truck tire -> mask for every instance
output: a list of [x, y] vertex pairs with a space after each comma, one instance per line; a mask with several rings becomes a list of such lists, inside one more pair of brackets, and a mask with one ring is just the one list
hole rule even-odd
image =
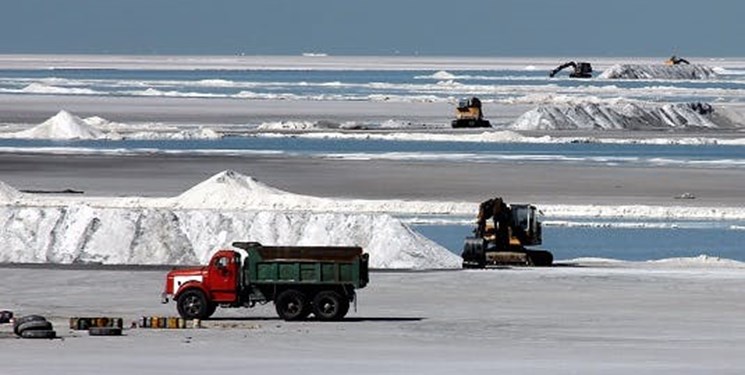
[[21, 324], [17, 326], [16, 330], [18, 334], [22, 335], [26, 331], [41, 330], [52, 330], [52, 324], [45, 320], [31, 320], [33, 321], [28, 321]]
[[324, 321], [329, 321], [340, 320], [348, 312], [349, 306], [349, 301], [338, 293], [334, 291], [327, 290], [321, 292], [316, 295], [313, 301], [313, 312], [317, 319]]
[[287, 321], [293, 321], [305, 319], [309, 313], [309, 306], [307, 301], [307, 297], [303, 293], [293, 289], [289, 289], [279, 294], [275, 301], [275, 305], [276, 311], [279, 317]]
[[38, 315], [28, 315], [20, 318], [15, 321], [14, 326], [13, 328], [16, 335], [20, 335], [19, 326], [27, 322], [34, 321], [46, 321], [46, 318], [42, 316]]
[[209, 315], [210, 303], [202, 291], [197, 289], [192, 289], [183, 292], [178, 298], [177, 303], [177, 309], [181, 317], [185, 319], [206, 319]]
[[56, 336], [56, 331], [49, 329], [51, 330], [27, 330], [22, 332], [21, 335], [22, 338], [33, 339], [42, 339], [40, 338], [49, 339], [54, 339]]
[[203, 319], [206, 319], [212, 316], [216, 311], [218, 307], [218, 304], [214, 303], [209, 303], [209, 304], [206, 317]]

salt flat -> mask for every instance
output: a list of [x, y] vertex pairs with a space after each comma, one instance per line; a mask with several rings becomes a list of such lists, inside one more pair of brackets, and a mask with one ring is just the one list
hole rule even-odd
[[302, 322], [290, 323], [277, 320], [270, 305], [251, 310], [218, 310], [215, 320], [207, 321], [205, 329], [164, 331], [136, 329], [126, 331], [124, 337], [97, 338], [66, 330], [69, 316], [95, 315], [124, 316], [126, 323], [144, 315], [175, 315], [175, 305], [161, 305], [158, 298], [166, 271], [82, 270], [1, 268], [0, 307], [20, 314], [41, 313], [51, 318], [63, 339], [36, 341], [10, 338], [8, 325], [0, 327], [0, 360], [4, 374], [49, 374], [63, 367], [68, 374], [130, 374], [232, 373], [238, 368], [259, 372], [320, 374], [330, 372], [431, 374], [474, 373], [558, 374], [571, 373], [737, 374], [745, 371], [741, 349], [745, 344], [745, 323], [741, 318], [744, 307], [745, 273], [742, 268], [686, 268], [642, 263], [591, 267], [398, 273], [372, 273], [370, 286], [360, 291], [358, 310], [339, 323]]

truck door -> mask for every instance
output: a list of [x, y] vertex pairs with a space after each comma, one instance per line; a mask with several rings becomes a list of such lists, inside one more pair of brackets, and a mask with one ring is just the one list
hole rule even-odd
[[240, 255], [235, 252], [225, 252], [213, 258], [209, 268], [209, 276], [210, 284], [209, 288], [214, 302], [234, 302], [237, 298], [238, 278], [240, 267]]

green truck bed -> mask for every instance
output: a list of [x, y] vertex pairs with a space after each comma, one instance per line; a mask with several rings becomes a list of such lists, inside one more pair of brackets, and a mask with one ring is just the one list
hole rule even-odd
[[243, 266], [243, 285], [258, 284], [312, 284], [321, 285], [336, 284], [351, 285], [358, 289], [365, 286], [369, 280], [368, 271], [368, 255], [359, 247], [297, 247], [263, 246], [249, 241], [248, 243], [234, 243], [233, 246], [246, 250], [248, 254]]

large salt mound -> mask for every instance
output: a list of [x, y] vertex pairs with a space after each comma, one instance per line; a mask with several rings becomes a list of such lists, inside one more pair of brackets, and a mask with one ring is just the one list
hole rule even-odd
[[[30, 196], [0, 208], [0, 224], [5, 229], [0, 234], [0, 262], [40, 262], [63, 263], [98, 262], [109, 264], [187, 264], [207, 261], [214, 250], [239, 240], [260, 242], [267, 245], [360, 245], [371, 255], [371, 266], [378, 268], [456, 268], [460, 266], [460, 258], [414, 231], [397, 219], [385, 214], [359, 214], [355, 207], [364, 208], [372, 201], [338, 200], [292, 194], [264, 184], [252, 178], [233, 171], [224, 171], [200, 183], [176, 198], [124, 199], [84, 198], [80, 199]], [[376, 210], [393, 210], [400, 201], [381, 201], [373, 205]], [[20, 193], [4, 184], [0, 186], [0, 194], [12, 197]]]
[[95, 208], [84, 205], [73, 205], [65, 207], [32, 207], [10, 206], [0, 207], [0, 224], [5, 228], [0, 234], [0, 262], [138, 264], [183, 264], [206, 263], [214, 250], [227, 247], [231, 242], [239, 240], [256, 241], [269, 245], [361, 245], [370, 255], [371, 268], [411, 268], [415, 269], [456, 268], [460, 266], [460, 258], [412, 230], [398, 220], [386, 215], [264, 211], [243, 211]]
[[0, 182], [0, 204], [5, 204], [9, 203], [17, 197], [21, 194], [14, 188], [8, 185], [1, 181]]
[[724, 112], [720, 113], [716, 107], [712, 112], [706, 111], [710, 106], [698, 103], [659, 104], [630, 102], [608, 103], [581, 102], [573, 104], [545, 105], [540, 106], [523, 114], [510, 125], [511, 130], [546, 130], [601, 129], [605, 130], [614, 129], [634, 130], [651, 129], [676, 129], [707, 128], [711, 129], [730, 128], [743, 125], [734, 123]]
[[173, 198], [172, 206], [184, 209], [212, 209], [235, 210], [239, 209], [256, 210], [272, 210], [357, 213], [361, 212], [376, 213], [396, 212], [401, 213], [438, 213], [445, 214], [455, 212], [472, 212], [476, 209], [475, 204], [462, 202], [446, 202], [387, 200], [335, 199], [296, 194], [277, 189], [264, 184], [249, 176], [243, 175], [234, 171], [228, 170], [219, 173], [193, 187], [177, 197]]
[[15, 138], [42, 139], [68, 140], [75, 139], [99, 139], [104, 137], [104, 134], [98, 129], [88, 124], [83, 119], [63, 110], [41, 124], [25, 131], [17, 132], [10, 135]]
[[597, 78], [612, 79], [686, 79], [690, 80], [699, 79], [712, 79], [718, 77], [713, 68], [707, 66], [694, 64], [690, 65], [652, 65], [630, 64], [618, 64], [612, 66], [600, 74]]

